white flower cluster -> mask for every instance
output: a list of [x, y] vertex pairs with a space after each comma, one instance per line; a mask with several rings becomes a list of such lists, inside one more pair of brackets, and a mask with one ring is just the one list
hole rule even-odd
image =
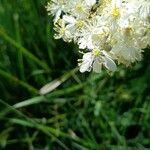
[[54, 28], [56, 32], [55, 37], [57, 39], [62, 38], [64, 41], [69, 42], [73, 41], [78, 44], [79, 48], [84, 50], [83, 54], [83, 58], [79, 60], [80, 72], [90, 71], [101, 72], [102, 67], [104, 67], [111, 71], [116, 71], [116, 66], [115, 62], [124, 64], [128, 66], [137, 61], [141, 60], [142, 54], [142, 49], [143, 49], [150, 45], [150, 0], [51, 0], [46, 7], [49, 14], [54, 16]]

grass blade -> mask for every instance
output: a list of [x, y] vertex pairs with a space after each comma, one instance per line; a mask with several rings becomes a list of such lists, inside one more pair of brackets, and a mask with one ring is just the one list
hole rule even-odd
[[25, 48], [23, 47], [9, 36], [8, 36], [4, 30], [5, 29], [0, 28], [0, 36], [6, 40], [8, 42], [17, 48], [21, 51], [22, 51], [22, 53], [33, 61], [44, 69], [47, 70], [49, 70], [49, 68], [47, 64], [43, 62], [39, 59], [36, 57]]
[[19, 78], [15, 77], [12, 75], [0, 69], [0, 76], [4, 77], [4, 78], [12, 81], [27, 89], [29, 91], [34, 94], [38, 94], [39, 93], [38, 90], [33, 87], [27, 83], [18, 79]]

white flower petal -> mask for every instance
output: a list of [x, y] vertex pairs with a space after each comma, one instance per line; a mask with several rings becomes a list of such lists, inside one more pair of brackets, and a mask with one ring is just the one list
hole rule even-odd
[[83, 61], [86, 60], [92, 60], [92, 53], [90, 52], [88, 52], [84, 54], [83, 57]]
[[102, 64], [97, 58], [93, 63], [93, 71], [97, 73], [100, 73], [102, 69]]
[[82, 73], [86, 71], [90, 71], [91, 70], [91, 66], [93, 62], [93, 58], [94, 59], [91, 52], [87, 52], [89, 53], [85, 53], [83, 56], [82, 62], [80, 66], [80, 72], [82, 72]]
[[83, 73], [87, 71], [90, 71], [91, 63], [89, 61], [85, 61], [87, 62], [84, 62], [81, 64], [80, 69], [79, 69], [81, 73]]
[[115, 63], [110, 57], [104, 56], [103, 59], [104, 59], [104, 63], [103, 63], [105, 67], [109, 70], [114, 72], [115, 70], [116, 72], [117, 67]]
[[63, 10], [59, 9], [56, 14], [54, 19], [54, 23], [56, 23], [59, 19], [62, 12], [62, 11]]
[[96, 0], [85, 0], [86, 4], [91, 7], [92, 6], [95, 4], [96, 4]]
[[63, 18], [64, 21], [68, 23], [75, 24], [76, 20], [74, 17], [66, 15], [64, 15]]

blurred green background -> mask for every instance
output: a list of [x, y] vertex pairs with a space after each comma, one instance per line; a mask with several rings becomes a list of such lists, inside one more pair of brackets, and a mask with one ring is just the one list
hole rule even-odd
[[[67, 44], [60, 40], [53, 40], [52, 18], [48, 16], [45, 8], [47, 0], [0, 0], [0, 149], [11, 150], [66, 150], [150, 150], [150, 58], [150, 53], [149, 49], [145, 50], [144, 59], [130, 68], [126, 68], [121, 65], [113, 75], [104, 70], [101, 74], [89, 73], [82, 74], [76, 69], [77, 63], [76, 59], [81, 57], [76, 48], [73, 44]], [[39, 94], [39, 89], [49, 82], [53, 82], [49, 85], [54, 85], [54, 81], [61, 81], [61, 85], [49, 93], [43, 96]]]

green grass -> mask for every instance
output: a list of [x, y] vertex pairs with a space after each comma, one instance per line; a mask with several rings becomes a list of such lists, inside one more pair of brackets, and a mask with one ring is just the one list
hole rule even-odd
[[[77, 48], [72, 44], [67, 44], [60, 40], [53, 40], [52, 18], [47, 15], [45, 8], [47, 0], [0, 0], [0, 149], [11, 150], [19, 149], [26, 150], [108, 150], [150, 150], [150, 60], [149, 62], [150, 54], [149, 48], [145, 51], [143, 60], [129, 68], [122, 66], [113, 74], [108, 73], [104, 70], [101, 74], [89, 73], [82, 74], [76, 69], [77, 63], [77, 58], [81, 56], [77, 53]], [[40, 89], [46, 85], [51, 92], [42, 95]]]

